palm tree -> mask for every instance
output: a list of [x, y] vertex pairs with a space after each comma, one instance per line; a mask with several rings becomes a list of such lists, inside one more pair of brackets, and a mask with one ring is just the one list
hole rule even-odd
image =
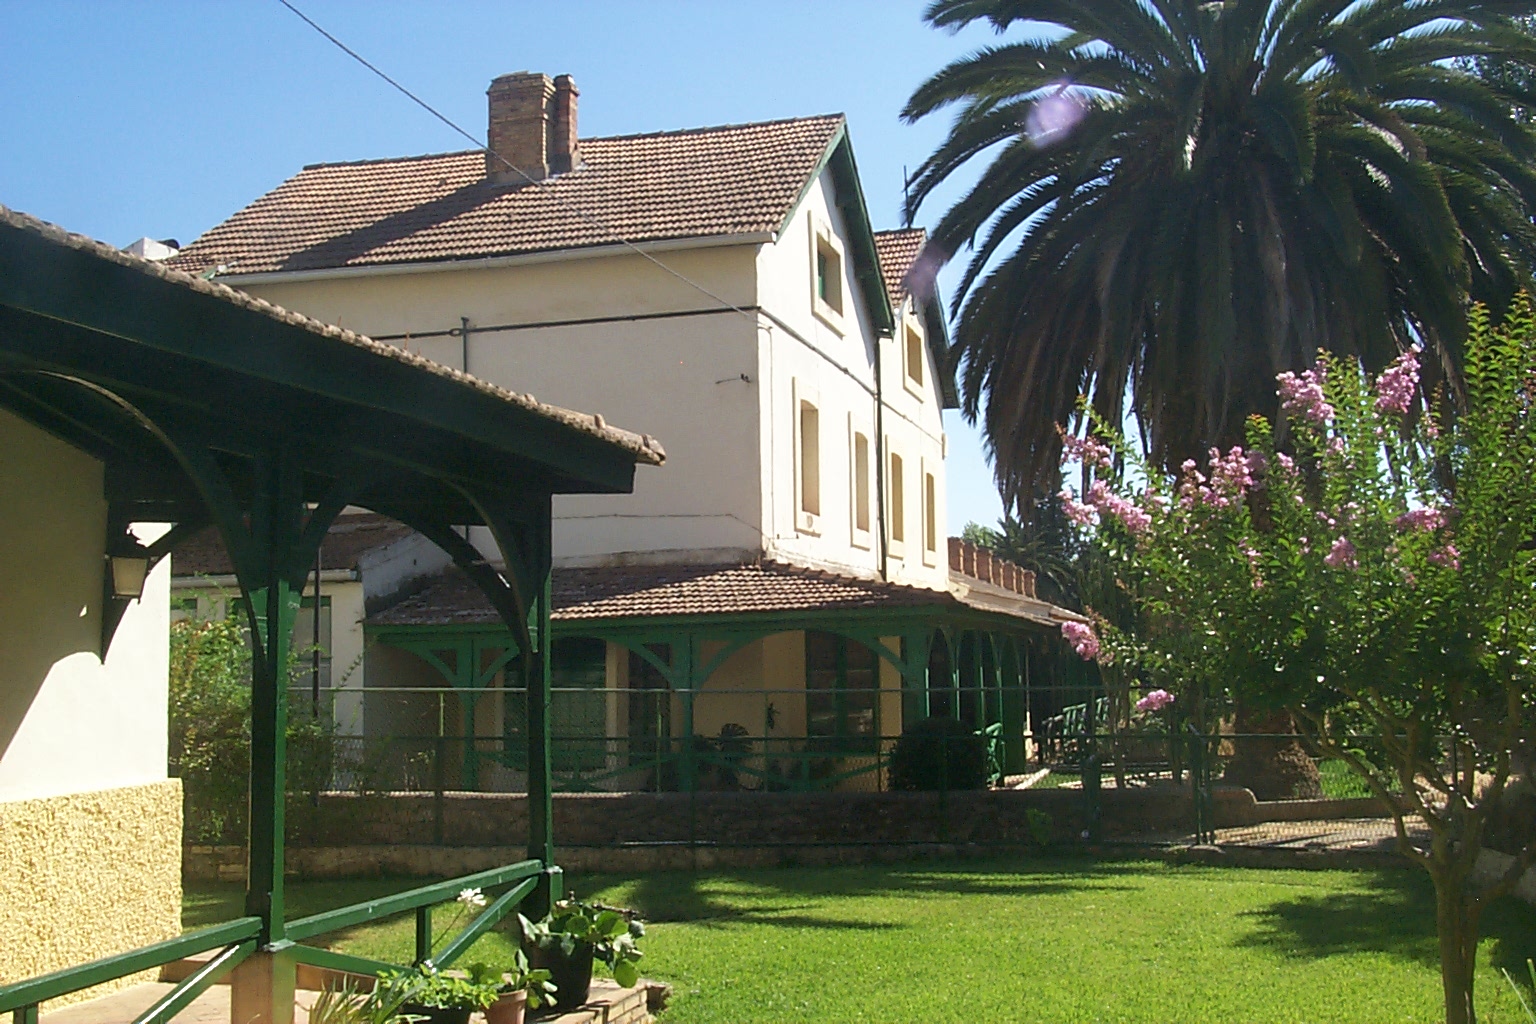
[[1536, 1], [1440, 0], [935, 0], [924, 17], [946, 30], [984, 21], [1001, 33], [1030, 23], [1030, 36], [978, 51], [945, 67], [916, 90], [902, 114], [909, 122], [957, 106], [950, 134], [913, 176], [907, 218], [961, 168], [986, 162], [975, 184], [945, 213], [930, 237], [943, 255], [974, 250], [955, 301], [964, 412], [982, 420], [1006, 504], [1023, 506], [1060, 459], [1056, 424], [1070, 422], [1079, 393], [1109, 422], [1119, 423], [1128, 396], [1153, 459], [1169, 468], [1215, 444], [1239, 442], [1249, 413], [1275, 414], [1274, 375], [1308, 365], [1318, 347], [1355, 356], [1376, 370], [1412, 344], [1426, 346], [1430, 368], [1455, 396], [1468, 300], [1486, 302], [1498, 314], [1529, 281], [1536, 252], [1536, 136], [1516, 117], [1530, 97], [1517, 83], [1477, 74], [1478, 57], [1536, 64], [1536, 42], [1512, 20], [1536, 11]]

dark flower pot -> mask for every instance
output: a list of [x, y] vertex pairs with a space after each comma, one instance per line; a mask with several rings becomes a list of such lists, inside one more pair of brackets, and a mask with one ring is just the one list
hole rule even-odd
[[547, 949], [534, 946], [527, 950], [531, 968], [550, 971], [550, 982], [557, 987], [554, 995], [557, 1009], [564, 1012], [586, 1003], [589, 995], [593, 970], [594, 950], [592, 944], [578, 943], [570, 956], [565, 955], [558, 945]]
[[406, 1003], [401, 1006], [399, 1012], [424, 1018], [423, 1024], [468, 1024], [472, 1010], [467, 1008], [444, 1008], [424, 1007], [414, 1004]]

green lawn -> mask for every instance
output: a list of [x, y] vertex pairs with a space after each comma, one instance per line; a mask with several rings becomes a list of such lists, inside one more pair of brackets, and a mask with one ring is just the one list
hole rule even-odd
[[[976, 1022], [1402, 1022], [1439, 1020], [1432, 901], [1427, 879], [1410, 871], [1352, 872], [1267, 871], [1049, 858], [1032, 862], [933, 864], [570, 878], [567, 885], [580, 895], [636, 906], [653, 922], [645, 942], [647, 974], [673, 982], [677, 994], [664, 1022]], [[1485, 918], [1478, 999], [1485, 1024], [1525, 1021], [1497, 967], [1517, 968], [1536, 953], [1536, 911], [1511, 901], [1493, 908]], [[408, 882], [370, 881], [295, 885], [289, 892], [293, 917], [406, 887]], [[412, 922], [406, 917], [337, 936], [335, 947], [387, 959], [409, 958]], [[218, 887], [187, 893], [186, 923], [191, 927], [235, 914], [236, 888]], [[506, 941], [493, 933], [470, 960]]]

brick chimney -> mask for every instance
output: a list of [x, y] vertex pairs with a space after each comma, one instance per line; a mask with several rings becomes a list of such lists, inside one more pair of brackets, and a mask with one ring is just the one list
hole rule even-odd
[[486, 166], [487, 179], [498, 184], [523, 184], [529, 179], [538, 181], [571, 169], [577, 164], [576, 88], [570, 75], [562, 75], [553, 80], [541, 73], [518, 72], [494, 78], [488, 90], [488, 124]]
[[559, 174], [574, 169], [580, 162], [577, 128], [577, 100], [579, 93], [571, 75], [565, 74], [554, 78], [554, 92], [549, 149], [550, 153], [549, 162], [552, 173]]

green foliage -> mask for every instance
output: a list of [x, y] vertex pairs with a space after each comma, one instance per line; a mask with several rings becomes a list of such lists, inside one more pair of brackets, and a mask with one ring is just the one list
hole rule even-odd
[[234, 618], [214, 621], [179, 620], [170, 629], [169, 687], [169, 773], [182, 779], [185, 805], [184, 830], [188, 837], [200, 841], [215, 841], [244, 831], [249, 765], [249, 711], [250, 655], [242, 628]]
[[519, 914], [519, 922], [526, 941], [542, 949], [558, 949], [567, 957], [573, 955], [579, 946], [590, 946], [596, 959], [607, 965], [615, 981], [623, 987], [633, 987], [640, 978], [638, 963], [642, 956], [637, 944], [645, 934], [644, 924], [633, 911], [570, 899], [558, 902], [550, 915], [535, 924]]
[[379, 999], [408, 1013], [414, 1007], [433, 1009], [483, 1010], [497, 1000], [501, 983], [499, 978], [482, 978], [478, 980], [462, 973], [439, 970], [429, 962], [412, 969], [380, 973], [375, 991]]
[[[250, 691], [251, 655], [243, 623], [233, 616], [220, 620], [181, 620], [171, 624], [169, 662], [169, 772], [182, 780], [184, 796], [184, 835], [196, 842], [242, 841], [246, 829], [250, 743]], [[289, 788], [295, 792], [312, 792], [328, 787], [334, 771], [332, 733], [328, 724], [305, 714], [290, 715], [287, 732]], [[297, 654], [290, 663], [290, 676], [301, 671]]]
[[1007, 506], [1027, 502], [1033, 486], [1053, 477], [1060, 448], [1055, 426], [1070, 421], [1080, 392], [1104, 421], [1119, 424], [1128, 391], [1156, 463], [1167, 470], [1210, 445], [1242, 442], [1246, 415], [1277, 411], [1269, 383], [1277, 371], [1299, 369], [1317, 348], [1362, 357], [1373, 372], [1411, 344], [1423, 342], [1455, 387], [1469, 297], [1502, 313], [1528, 280], [1535, 253], [1536, 135], [1513, 114], [1533, 100], [1457, 63], [1486, 56], [1527, 67], [1536, 61], [1536, 41], [1503, 17], [1533, 14], [1533, 3], [1271, 0], [1221, 2], [934, 0], [925, 17], [940, 30], [989, 25], [1005, 38], [954, 61], [917, 88], [902, 113], [909, 122], [952, 109], [949, 134], [912, 178], [908, 216], [961, 177], [978, 176], [933, 228], [931, 244], [941, 254], [972, 250], [957, 296], [956, 354], [964, 412], [982, 418]]
[[986, 788], [988, 772], [986, 741], [970, 727], [949, 716], [935, 716], [922, 719], [906, 727], [893, 750], [890, 763], [890, 786], [896, 790], [973, 790]]
[[377, 986], [367, 994], [351, 986], [340, 988], [328, 988], [319, 994], [308, 1012], [308, 1024], [408, 1024], [421, 1018], [416, 1015], [401, 1013], [399, 998]]
[[[1249, 420], [1246, 449], [1212, 453], [1203, 470], [1191, 460], [1174, 476], [1143, 462], [1136, 488], [1094, 457], [1089, 504], [1072, 503], [1082, 519], [1098, 518], [1097, 543], [1112, 556], [1119, 588], [1135, 602], [1138, 618], [1130, 627], [1102, 623], [1102, 659], [1178, 693], [1181, 711], [1207, 733], [1236, 705], [1289, 712], [1321, 753], [1347, 765], [1375, 796], [1397, 809], [1396, 792], [1434, 836], [1429, 850], [1413, 848], [1400, 830], [1400, 850], [1432, 875], [1446, 909], [1441, 921], [1449, 1021], [1472, 1021], [1470, 983], [1478, 920], [1487, 902], [1513, 885], [1517, 870], [1486, 890], [1472, 891], [1466, 880], [1514, 777], [1530, 771], [1520, 754], [1536, 735], [1531, 656], [1536, 647], [1536, 313], [1521, 296], [1503, 327], [1493, 328], [1484, 310], [1473, 311], [1465, 358], [1466, 408], [1454, 420], [1416, 413], [1418, 381], [1410, 353], [1373, 381], [1356, 362], [1320, 357], [1314, 372], [1282, 381], [1287, 418], [1278, 431], [1260, 417]], [[1129, 448], [1098, 420], [1099, 432], [1125, 455]], [[1521, 852], [1516, 868], [1536, 860], [1535, 843]]]
[[542, 969], [531, 969], [525, 953], [519, 948], [513, 950], [510, 962], [491, 964], [477, 962], [467, 965], [466, 970], [471, 980], [478, 984], [494, 984], [499, 995], [521, 991], [526, 994], [528, 1007], [535, 1010], [556, 1002], [556, 990], [550, 979], [550, 971]]
[[1060, 485], [1059, 475], [1053, 487], [1036, 489], [1029, 504], [1022, 509], [1022, 519], [1007, 512], [994, 529], [970, 522], [962, 533], [963, 539], [1035, 573], [1037, 595], [1043, 599], [1067, 607], [1081, 607], [1084, 582], [1091, 584], [1094, 562], [1092, 550], [1084, 545], [1063, 514], [1054, 496]]

